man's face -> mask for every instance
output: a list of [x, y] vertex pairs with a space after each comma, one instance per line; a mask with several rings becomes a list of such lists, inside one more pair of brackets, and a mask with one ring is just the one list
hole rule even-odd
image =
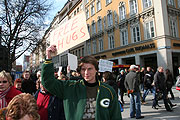
[[162, 67], [161, 69], [160, 67], [159, 72], [163, 73], [164, 71]]
[[30, 73], [28, 73], [30, 72], [24, 73], [24, 77], [23, 75], [24, 79], [29, 79], [30, 77]]
[[94, 65], [88, 63], [84, 63], [81, 68], [81, 71], [80, 71], [83, 78], [89, 83], [95, 83], [96, 81], [96, 80], [95, 76], [97, 71], [94, 66]]

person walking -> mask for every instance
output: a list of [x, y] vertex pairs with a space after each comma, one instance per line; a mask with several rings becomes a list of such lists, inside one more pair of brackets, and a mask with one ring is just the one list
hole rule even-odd
[[[126, 75], [125, 82], [125, 84], [124, 82], [126, 88], [129, 92], [128, 91], [130, 98], [130, 117], [132, 118], [137, 117], [135, 118], [137, 119], [141, 119], [145, 117], [143, 116], [141, 116], [141, 108], [140, 95], [139, 84], [138, 77], [136, 71], [137, 68], [138, 70], [138, 66], [134, 65], [131, 65], [130, 68], [130, 72]], [[135, 115], [136, 113], [136, 116]]]
[[73, 80], [61, 81], [63, 80], [57, 80], [54, 76], [54, 72], [53, 63], [51, 62], [52, 54], [56, 53], [57, 50], [55, 45], [51, 45], [46, 51], [47, 59], [43, 65], [42, 66], [42, 75], [41, 73], [42, 80], [42, 84], [48, 92], [62, 99], [63, 99], [64, 105], [64, 109], [66, 120], [118, 120], [122, 120], [120, 108], [118, 101], [118, 99], [116, 93], [112, 87], [104, 83], [103, 83], [97, 79], [96, 75], [98, 71], [98, 64], [97, 60], [93, 57], [89, 56], [86, 56], [82, 58], [78, 67], [79, 67], [80, 72], [83, 79], [77, 81]]
[[[161, 92], [163, 96], [162, 97], [162, 98], [164, 102], [165, 107], [167, 111], [172, 112], [172, 110], [173, 112], [172, 107], [175, 106], [177, 105], [173, 105], [169, 99], [168, 100], [167, 91], [166, 81], [165, 78], [164, 71], [163, 67], [158, 67], [158, 69], [154, 76], [154, 81], [156, 93]], [[156, 107], [156, 106], [158, 103], [157, 95], [155, 95], [155, 100], [154, 98], [152, 108], [158, 109]]]
[[151, 67], [147, 67], [147, 69], [146, 73], [144, 77], [144, 91], [142, 104], [145, 104], [145, 99], [149, 92], [150, 90], [151, 92], [152, 93], [153, 93], [154, 98], [155, 96], [155, 92], [154, 88], [152, 84], [154, 79], [154, 74], [151, 69]]
[[169, 69], [166, 69], [165, 71], [166, 75], [166, 79], [167, 91], [167, 96], [170, 91], [171, 97], [171, 99], [174, 100], [175, 99], [174, 95], [172, 91], [172, 87], [174, 84], [174, 80], [172, 74]]

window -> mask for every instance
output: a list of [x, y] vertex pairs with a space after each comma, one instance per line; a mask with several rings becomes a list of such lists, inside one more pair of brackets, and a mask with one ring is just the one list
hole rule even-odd
[[168, 4], [174, 6], [175, 6], [174, 1], [175, 0], [168, 0]]
[[176, 1], [178, 2], [178, 8], [180, 8], [180, 0]]
[[133, 43], [140, 41], [140, 30], [139, 25], [134, 25], [131, 29], [131, 33], [132, 39], [131, 37], [132, 41], [133, 42], [135, 42]]
[[76, 11], [74, 11], [74, 17], [76, 15]]
[[79, 11], [79, 6], [77, 9], [77, 14]]
[[130, 15], [136, 14], [137, 12], [137, 4], [136, 0], [130, 0]]
[[82, 48], [82, 58], [84, 55], [84, 48]]
[[90, 34], [90, 28], [89, 23], [87, 26], [89, 34]]
[[170, 18], [170, 32], [173, 37], [177, 37], [177, 23], [175, 19]]
[[150, 22], [146, 22], [145, 25], [145, 38], [148, 39], [154, 37], [155, 37], [154, 24], [154, 22], [152, 21], [148, 21]]
[[91, 6], [91, 15], [92, 17], [95, 13], [95, 10], [94, 3], [92, 3]]
[[112, 2], [112, 0], [106, 0], [106, 5]]
[[87, 43], [87, 54], [90, 55], [91, 53], [91, 45], [90, 41], [88, 42]]
[[85, 0], [86, 5], [89, 1], [87, 0]]
[[97, 6], [97, 11], [101, 10], [101, 1], [99, 0], [97, 0], [97, 4], [96, 2]]
[[87, 7], [86, 12], [86, 19], [90, 18], [89, 17], [89, 9]]
[[95, 34], [96, 32], [96, 28], [95, 21], [93, 21], [92, 24], [92, 34]]
[[127, 45], [128, 45], [128, 33], [127, 29], [122, 29], [120, 32], [121, 44], [122, 46]]
[[109, 34], [108, 36], [108, 40], [109, 44], [107, 45], [109, 45], [109, 49], [113, 49], [115, 47], [115, 43], [113, 34]]
[[96, 40], [93, 40], [93, 54], [97, 53], [96, 52], [96, 50], [97, 46], [95, 45], [97, 45]]
[[143, 8], [145, 9], [152, 6], [152, 0], [143, 0]]
[[79, 51], [79, 55], [78, 53], [79, 57], [81, 57], [81, 49], [77, 50]]
[[119, 14], [120, 20], [122, 20], [126, 18], [126, 15], [125, 6], [123, 5], [119, 7]]
[[98, 32], [102, 31], [102, 19], [100, 17], [97, 24], [98, 24]]
[[107, 16], [107, 20], [108, 26], [109, 27], [113, 25], [113, 21], [112, 12], [109, 12]]
[[103, 39], [101, 38], [99, 38], [99, 52], [103, 51]]

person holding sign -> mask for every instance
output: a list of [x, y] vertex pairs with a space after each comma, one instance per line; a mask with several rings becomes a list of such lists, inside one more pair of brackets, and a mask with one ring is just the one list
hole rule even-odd
[[54, 74], [54, 72], [53, 63], [51, 62], [52, 54], [56, 52], [57, 50], [55, 45], [51, 45], [46, 51], [47, 59], [44, 63], [42, 67], [42, 75], [41, 73], [43, 87], [44, 86], [51, 94], [53, 94], [62, 99], [63, 99], [64, 104], [64, 108], [66, 120], [122, 120], [120, 108], [117, 96], [113, 88], [106, 84], [101, 82], [97, 79], [96, 75], [98, 71], [98, 64], [97, 60], [93, 57], [89, 56], [82, 58], [78, 67], [83, 78], [83, 79], [76, 81], [73, 80], [63, 81], [55, 79]]

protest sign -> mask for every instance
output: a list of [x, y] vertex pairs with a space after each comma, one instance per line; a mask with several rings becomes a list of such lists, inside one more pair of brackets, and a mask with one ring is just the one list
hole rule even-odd
[[68, 66], [70, 66], [70, 70], [76, 70], [77, 68], [78, 61], [77, 60], [77, 56], [76, 56], [72, 54], [68, 53]]
[[50, 33], [50, 45], [56, 45], [58, 54], [59, 54], [79, 44], [89, 39], [90, 38], [89, 33], [87, 27], [85, 13], [82, 11], [72, 18], [61, 25], [55, 29]]
[[100, 59], [99, 62], [99, 72], [103, 72], [107, 71], [112, 72], [113, 62], [111, 61]]

